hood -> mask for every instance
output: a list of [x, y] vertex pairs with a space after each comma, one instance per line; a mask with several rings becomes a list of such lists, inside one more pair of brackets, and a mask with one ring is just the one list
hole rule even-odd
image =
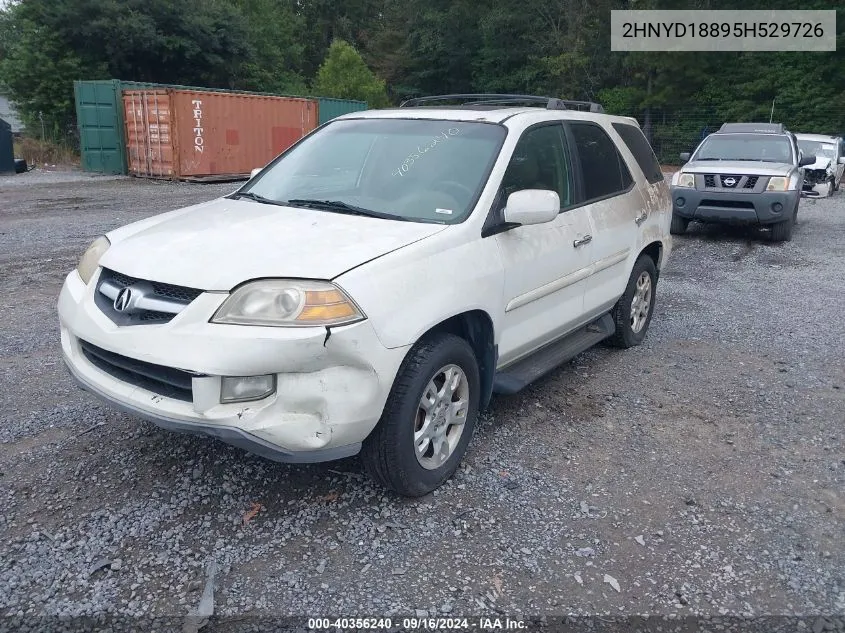
[[118, 229], [108, 234], [112, 244], [100, 261], [100, 265], [134, 277], [209, 290], [227, 291], [246, 280], [263, 277], [279, 277], [331, 279], [356, 266], [446, 229], [442, 224], [395, 221], [314, 210], [268, 205], [250, 201], [221, 198], [207, 203], [156, 216]]
[[804, 166], [805, 170], [826, 170], [830, 167], [831, 163], [831, 159], [827, 157], [823, 156], [816, 156], [816, 160], [815, 163]]
[[683, 165], [681, 170], [687, 173], [710, 174], [733, 174], [767, 176], [786, 176], [796, 167], [789, 163], [780, 163], [745, 161], [692, 161]]

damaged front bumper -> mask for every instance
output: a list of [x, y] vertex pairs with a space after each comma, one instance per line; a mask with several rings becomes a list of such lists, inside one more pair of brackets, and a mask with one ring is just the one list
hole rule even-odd
[[[228, 295], [219, 293], [203, 293], [169, 323], [118, 327], [92, 301], [96, 279], [86, 286], [75, 271], [68, 275], [58, 301], [63, 358], [78, 384], [116, 407], [170, 430], [208, 435], [276, 461], [295, 462], [329, 461], [355, 454], [379, 420], [390, 389], [407, 348], [387, 349], [381, 344], [368, 320], [339, 328], [278, 328], [212, 324], [207, 321]], [[260, 376], [274, 374], [276, 390], [258, 401], [221, 403], [222, 377]], [[183, 382], [178, 395], [163, 382]]]
[[806, 170], [802, 188], [802, 196], [807, 197], [829, 197], [833, 192], [833, 175], [829, 169], [816, 169], [814, 170]]

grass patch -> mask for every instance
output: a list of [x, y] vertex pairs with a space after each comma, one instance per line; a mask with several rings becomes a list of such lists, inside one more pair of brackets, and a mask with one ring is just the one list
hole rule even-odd
[[80, 163], [80, 158], [77, 152], [69, 145], [40, 140], [29, 137], [21, 137], [14, 140], [14, 154], [16, 158], [24, 158], [29, 166], [45, 167], [78, 167]]

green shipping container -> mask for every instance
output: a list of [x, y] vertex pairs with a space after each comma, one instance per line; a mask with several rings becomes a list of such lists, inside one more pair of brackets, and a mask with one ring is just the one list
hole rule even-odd
[[367, 102], [320, 97], [317, 98], [319, 106], [319, 124], [322, 125], [328, 121], [344, 114], [359, 111], [368, 110]]
[[127, 174], [125, 150], [122, 101], [120, 80], [102, 80], [100, 81], [74, 81], [74, 88], [82, 167], [84, 171], [109, 174]]

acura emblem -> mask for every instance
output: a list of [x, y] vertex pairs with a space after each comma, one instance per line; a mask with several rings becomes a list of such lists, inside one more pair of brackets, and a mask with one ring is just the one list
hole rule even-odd
[[732, 177], [727, 177], [729, 178], [724, 179], [724, 184], [728, 186], [728, 187], [732, 187], [737, 183], [736, 179]]
[[113, 303], [114, 309], [119, 312], [125, 312], [129, 307], [132, 296], [132, 290], [128, 287], [124, 287], [119, 292]]

